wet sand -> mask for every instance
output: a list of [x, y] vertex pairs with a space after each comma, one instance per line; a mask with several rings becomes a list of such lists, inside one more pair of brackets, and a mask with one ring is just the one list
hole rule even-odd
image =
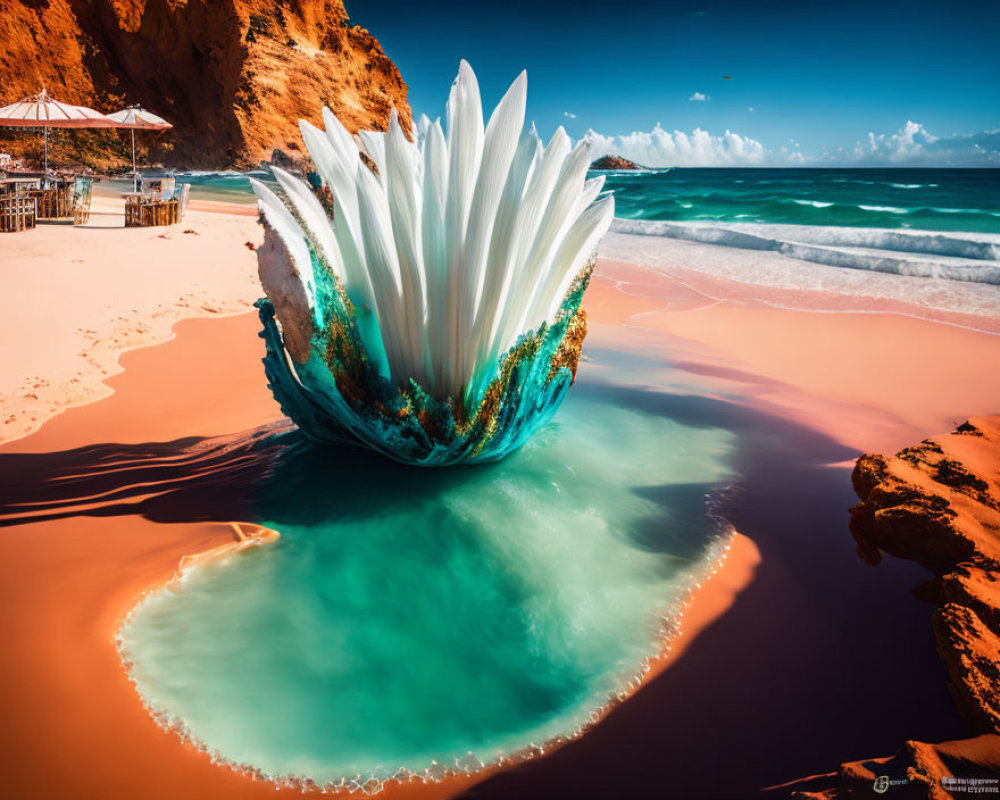
[[[392, 797], [449, 797], [464, 790], [474, 797], [616, 797], [666, 786], [682, 797], [745, 796], [757, 788], [828, 770], [845, 759], [892, 751], [904, 737], [953, 738], [961, 733], [929, 635], [929, 611], [898, 590], [920, 578], [910, 564], [885, 565], [877, 577], [855, 558], [845, 513], [852, 500], [846, 464], [860, 449], [886, 449], [888, 441], [932, 434], [939, 420], [977, 412], [1000, 393], [982, 367], [1000, 357], [1000, 337], [897, 314], [831, 314], [775, 309], [748, 295], [726, 299], [647, 271], [634, 276], [623, 265], [603, 264], [588, 299], [592, 332], [584, 349], [647, 346], [652, 359], [671, 358], [670, 386], [654, 386], [645, 396], [651, 410], [691, 423], [722, 426], [739, 434], [741, 486], [723, 509], [745, 537], [687, 611], [682, 637], [640, 690], [583, 738], [541, 758], [495, 775], [462, 777], [437, 785], [408, 784], [391, 788]], [[0, 543], [3, 649], [0, 654], [4, 714], [1, 737], [12, 796], [250, 797], [300, 794], [234, 773], [158, 727], [141, 706], [113, 647], [117, 623], [145, 591], [168, 580], [183, 557], [234, 541], [230, 522], [242, 519], [239, 492], [217, 501], [233, 477], [256, 468], [220, 450], [195, 458], [189, 437], [229, 437], [281, 418], [263, 382], [255, 315], [180, 322], [172, 342], [122, 355], [123, 373], [108, 379], [113, 395], [59, 415], [32, 435], [0, 447], [3, 499]], [[600, 374], [583, 363], [578, 390], [599, 390]], [[950, 380], [932, 380], [943, 369]]]

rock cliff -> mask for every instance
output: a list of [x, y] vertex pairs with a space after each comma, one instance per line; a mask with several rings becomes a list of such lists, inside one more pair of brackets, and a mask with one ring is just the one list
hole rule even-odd
[[[320, 124], [320, 107], [328, 104], [349, 128], [384, 129], [391, 107], [398, 108], [405, 128], [411, 124], [406, 83], [370, 32], [350, 25], [342, 0], [0, 0], [0, 106], [45, 88], [58, 99], [108, 112], [129, 104], [140, 104], [174, 123], [171, 132], [137, 135], [137, 146], [149, 150], [148, 158], [173, 166], [212, 168], [253, 165], [277, 148], [294, 153], [302, 150], [297, 124], [299, 117]], [[127, 135], [88, 131], [55, 134], [56, 163], [79, 162], [106, 168], [127, 157]], [[40, 149], [39, 136], [0, 128], [0, 149], [31, 157]]]

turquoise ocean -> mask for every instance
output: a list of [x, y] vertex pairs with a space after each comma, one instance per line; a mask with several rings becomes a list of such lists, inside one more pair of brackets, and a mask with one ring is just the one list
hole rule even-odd
[[[845, 169], [680, 168], [666, 170], [605, 172], [607, 179], [606, 188], [616, 192], [616, 217], [627, 219], [740, 223], [785, 224], [1000, 233], [1000, 169], [919, 169], [915, 168]], [[178, 177], [191, 184], [193, 196], [208, 199], [253, 203], [252, 192], [245, 173], [186, 173]], [[261, 178], [265, 173], [250, 173]]]
[[728, 169], [677, 169], [654, 171], [607, 173], [607, 187], [616, 194], [616, 216], [626, 219], [811, 225], [1000, 233], [1000, 169]]

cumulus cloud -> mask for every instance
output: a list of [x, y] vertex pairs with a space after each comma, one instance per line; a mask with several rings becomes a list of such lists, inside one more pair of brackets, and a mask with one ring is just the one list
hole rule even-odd
[[688, 98], [689, 101], [707, 101], [710, 99], [709, 96], [700, 92], [696, 91], [693, 95]]
[[895, 133], [872, 133], [854, 145], [832, 146], [817, 156], [802, 152], [801, 142], [796, 137], [788, 138], [788, 144], [769, 148], [759, 141], [728, 130], [722, 135], [713, 135], [699, 128], [690, 133], [666, 130], [659, 123], [651, 130], [611, 136], [590, 130], [585, 137], [591, 141], [593, 158], [609, 155], [620, 155], [639, 164], [651, 167], [798, 166], [825, 164], [840, 166], [915, 166], [1000, 167], [1000, 129], [938, 137], [918, 122], [909, 121]]
[[921, 124], [910, 120], [897, 132], [890, 134], [870, 132], [865, 139], [856, 143], [853, 149], [834, 159], [862, 165], [942, 166], [1000, 166], [1000, 129], [975, 133], [942, 137], [935, 136]]
[[576, 119], [576, 114], [568, 111], [564, 111], [563, 113], [564, 117], [571, 119]]
[[617, 136], [606, 136], [590, 129], [585, 136], [591, 143], [593, 159], [606, 155], [620, 155], [643, 166], [654, 167], [695, 167], [756, 165], [765, 162], [766, 151], [760, 142], [727, 130], [722, 136], [714, 136], [699, 128], [689, 134], [679, 131], [669, 132], [658, 124], [650, 131], [639, 131]]

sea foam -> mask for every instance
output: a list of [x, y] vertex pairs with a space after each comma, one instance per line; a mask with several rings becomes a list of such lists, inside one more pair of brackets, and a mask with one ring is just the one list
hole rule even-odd
[[927, 232], [828, 226], [774, 225], [738, 223], [682, 223], [678, 222], [616, 219], [612, 229], [619, 233], [666, 237], [741, 249], [775, 251], [796, 259], [837, 267], [884, 272], [917, 277], [934, 278], [1000, 285], [1000, 234], [946, 234]]

